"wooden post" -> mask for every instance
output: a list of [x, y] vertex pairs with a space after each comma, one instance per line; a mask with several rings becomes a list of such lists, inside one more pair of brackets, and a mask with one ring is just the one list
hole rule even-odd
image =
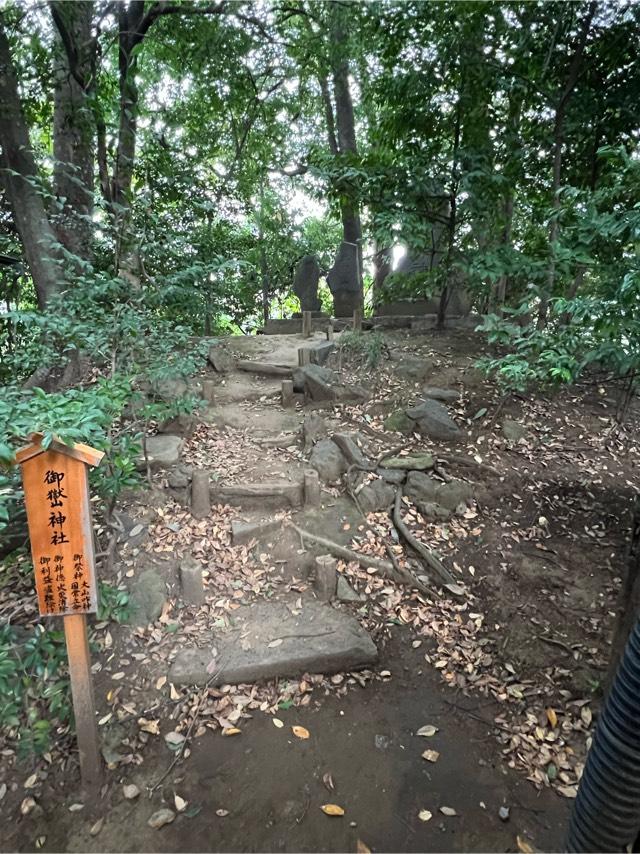
[[97, 588], [88, 480], [88, 468], [99, 464], [104, 454], [83, 444], [67, 445], [54, 438], [46, 448], [42, 446], [43, 434], [32, 434], [30, 445], [18, 451], [16, 458], [21, 467], [39, 610], [42, 617], [62, 616], [66, 640], [82, 782], [88, 796], [95, 797], [102, 775], [91, 673], [91, 665], [87, 634], [86, 614], [97, 612]]
[[311, 337], [312, 331], [312, 311], [302, 311], [302, 331], [303, 337], [307, 338]]
[[282, 380], [281, 391], [282, 406], [286, 408], [291, 407], [293, 403], [294, 388], [292, 380]]
[[298, 366], [302, 367], [311, 363], [311, 352], [309, 348], [298, 348]]
[[102, 781], [102, 769], [96, 721], [90, 655], [87, 632], [86, 614], [71, 614], [63, 617], [65, 636], [67, 649], [72, 696], [82, 782], [87, 794], [91, 797], [95, 796]]
[[202, 396], [205, 401], [209, 403], [213, 403], [215, 395], [215, 389], [216, 383], [212, 380], [202, 380]]
[[357, 307], [354, 311], [353, 320], [353, 327], [354, 331], [358, 331], [358, 332], [362, 330], [362, 309]]

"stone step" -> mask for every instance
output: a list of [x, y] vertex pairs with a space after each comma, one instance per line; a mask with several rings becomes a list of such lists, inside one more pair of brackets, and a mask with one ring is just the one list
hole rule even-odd
[[304, 500], [304, 482], [274, 481], [268, 482], [239, 484], [226, 486], [214, 483], [211, 488], [211, 499], [213, 503], [226, 504], [248, 508], [254, 507], [258, 509], [266, 507], [275, 508], [290, 507], [294, 508], [303, 506]]
[[268, 519], [255, 521], [232, 520], [231, 524], [232, 536], [232, 544], [235, 545], [245, 544], [272, 533], [280, 528], [282, 524], [282, 520], [278, 519]]
[[179, 649], [168, 674], [169, 681], [175, 684], [202, 685], [213, 678], [212, 684], [234, 684], [257, 681], [277, 677], [294, 677], [307, 672], [328, 674], [371, 666], [377, 661], [377, 649], [371, 638], [354, 617], [311, 599], [296, 608], [294, 599], [286, 601], [260, 602], [237, 609], [232, 615], [233, 625], [229, 630], [211, 635], [206, 646]]

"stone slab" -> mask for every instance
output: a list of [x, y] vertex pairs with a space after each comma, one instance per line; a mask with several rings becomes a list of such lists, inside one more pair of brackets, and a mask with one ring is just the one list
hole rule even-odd
[[175, 684], [205, 684], [217, 673], [211, 684], [237, 684], [279, 677], [294, 677], [307, 672], [328, 674], [371, 666], [377, 660], [377, 648], [368, 634], [354, 617], [313, 600], [306, 601], [300, 609], [295, 607], [295, 598], [287, 601], [260, 602], [237, 609], [231, 616], [233, 624], [229, 630], [216, 633], [204, 648], [180, 648], [169, 671], [169, 680]]
[[[147, 438], [146, 442], [147, 456], [149, 463], [151, 469], [164, 468], [168, 468], [176, 465], [179, 461], [181, 452], [184, 442], [181, 436], [166, 434], [159, 434]], [[136, 467], [141, 470], [144, 470], [145, 464], [144, 454], [142, 452], [136, 463]]]

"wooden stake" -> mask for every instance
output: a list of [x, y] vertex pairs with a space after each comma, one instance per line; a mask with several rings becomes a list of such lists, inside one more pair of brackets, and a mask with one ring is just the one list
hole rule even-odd
[[303, 311], [302, 316], [302, 333], [305, 338], [311, 337], [312, 331], [312, 311]]
[[83, 787], [89, 796], [95, 796], [102, 782], [102, 761], [100, 756], [97, 727], [95, 717], [95, 708], [86, 618], [86, 614], [71, 614], [63, 617], [66, 642], [80, 764], [80, 769]]
[[326, 330], [326, 338], [329, 342], [334, 340], [334, 332], [332, 323], [330, 322]]
[[362, 309], [357, 307], [354, 311], [353, 320], [353, 325], [354, 331], [362, 331]]
[[298, 348], [298, 366], [302, 367], [311, 363], [311, 352], [309, 348]]

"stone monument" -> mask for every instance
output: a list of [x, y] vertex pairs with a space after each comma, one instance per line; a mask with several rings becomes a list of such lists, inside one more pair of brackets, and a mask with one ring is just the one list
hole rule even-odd
[[311, 255], [306, 255], [301, 258], [296, 267], [293, 284], [293, 290], [300, 301], [302, 312], [306, 311], [319, 312], [321, 308], [321, 304], [318, 295], [318, 287], [320, 275], [320, 270], [318, 262], [315, 256]]

